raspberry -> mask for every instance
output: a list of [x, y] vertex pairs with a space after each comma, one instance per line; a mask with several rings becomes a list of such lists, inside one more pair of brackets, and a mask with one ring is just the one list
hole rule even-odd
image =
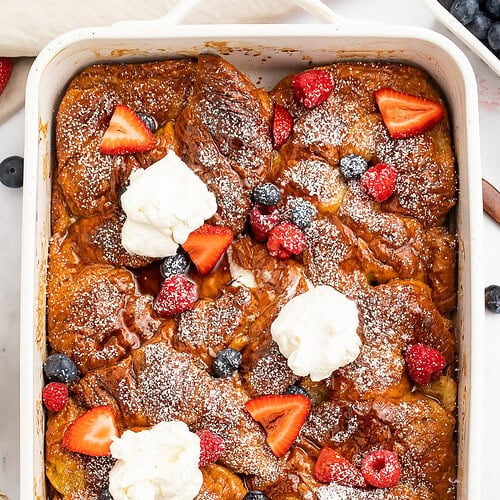
[[46, 408], [50, 411], [56, 412], [62, 410], [66, 406], [68, 399], [68, 390], [66, 385], [62, 383], [58, 382], [51, 382], [45, 386], [42, 392], [42, 398]]
[[225, 448], [224, 440], [216, 434], [208, 430], [201, 430], [196, 433], [200, 439], [200, 455], [199, 466], [202, 467], [210, 463], [215, 463], [223, 452]]
[[293, 127], [293, 119], [289, 112], [282, 106], [278, 104], [276, 104], [274, 112], [274, 116], [272, 129], [273, 139], [273, 144], [275, 149], [279, 149], [288, 139], [292, 131]]
[[401, 475], [401, 468], [397, 454], [388, 450], [377, 450], [364, 457], [361, 464], [361, 472], [366, 482], [370, 485], [379, 488], [386, 488], [394, 486], [398, 483]]
[[380, 163], [368, 169], [361, 177], [361, 184], [365, 191], [369, 193], [377, 202], [382, 202], [386, 200], [390, 197], [394, 190], [397, 173], [395, 169], [391, 165]]
[[304, 251], [306, 244], [306, 240], [304, 232], [292, 223], [282, 223], [277, 225], [270, 231], [267, 243], [267, 247], [271, 256], [283, 259], [289, 258], [292, 254], [297, 255]]
[[249, 218], [251, 230], [257, 242], [266, 242], [270, 232], [276, 225], [280, 223], [280, 216], [276, 207], [267, 207], [259, 205], [255, 205], [250, 212]]
[[441, 376], [443, 370], [447, 363], [445, 357], [437, 349], [418, 343], [411, 346], [404, 355], [406, 362], [409, 375], [413, 382], [421, 385], [425, 385]]
[[362, 488], [366, 488], [366, 483], [361, 473], [357, 468], [341, 455], [333, 449], [328, 447], [324, 447], [319, 454], [314, 471], [314, 476], [317, 481], [326, 483], [335, 482], [341, 485]]
[[310, 109], [315, 107], [327, 100], [333, 89], [333, 80], [329, 71], [318, 69], [312, 69], [298, 74], [293, 78], [292, 83], [294, 94], [297, 100], [302, 103], [305, 107]]
[[180, 274], [176, 274], [168, 278], [164, 281], [161, 289], [154, 302], [154, 309], [157, 314], [162, 317], [167, 317], [176, 315], [190, 308], [197, 301], [197, 286], [184, 275]]

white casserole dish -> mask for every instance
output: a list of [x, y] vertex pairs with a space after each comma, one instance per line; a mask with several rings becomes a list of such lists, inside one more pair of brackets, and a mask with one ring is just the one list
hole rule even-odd
[[[459, 201], [456, 214], [459, 243], [459, 299], [456, 319], [459, 365], [458, 453], [458, 499], [481, 499], [480, 480], [481, 437], [480, 432], [482, 385], [480, 370], [482, 350], [483, 293], [481, 279], [481, 235], [482, 215], [478, 126], [477, 91], [473, 71], [464, 54], [445, 37], [425, 29], [341, 21], [330, 25], [242, 25], [166, 26], [165, 20], [156, 22], [129, 22], [106, 28], [77, 30], [61, 36], [47, 46], [39, 55], [32, 68], [27, 85], [23, 225], [21, 320], [21, 481], [21, 500], [45, 499], [44, 452], [44, 413], [41, 401], [43, 383], [42, 362], [46, 354], [45, 321], [47, 252], [50, 233], [51, 170], [55, 162], [55, 113], [66, 86], [73, 76], [86, 66], [96, 63], [115, 63], [194, 55], [204, 52], [219, 53], [261, 85], [269, 89], [285, 74], [310, 65], [326, 64], [339, 59], [378, 59], [399, 61], [419, 66], [432, 75], [446, 96], [451, 116], [460, 181]], [[317, 16], [338, 22], [337, 17], [321, 5]], [[316, 0], [302, 1], [310, 7]]]

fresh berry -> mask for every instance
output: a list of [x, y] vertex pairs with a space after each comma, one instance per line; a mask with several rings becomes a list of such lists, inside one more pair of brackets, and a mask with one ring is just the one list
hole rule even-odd
[[312, 220], [315, 210], [312, 204], [306, 201], [301, 198], [294, 198], [290, 203], [290, 221], [300, 229], [303, 230], [307, 229], [311, 224]]
[[465, 25], [471, 22], [479, 11], [479, 7], [478, 0], [455, 0], [451, 6], [450, 13], [461, 23]]
[[191, 233], [186, 241], [182, 246], [189, 256], [201, 275], [205, 275], [212, 270], [231, 243], [233, 239], [233, 232], [229, 228], [205, 224]]
[[305, 107], [310, 109], [315, 107], [327, 100], [333, 89], [333, 81], [331, 73], [329, 71], [320, 69], [311, 69], [298, 74], [293, 78], [292, 83], [294, 94], [297, 100], [302, 103]]
[[404, 355], [409, 375], [412, 381], [420, 385], [424, 385], [440, 377], [447, 363], [442, 353], [435, 349], [423, 344], [417, 343], [408, 348]]
[[273, 228], [270, 232], [267, 243], [267, 247], [271, 256], [283, 259], [289, 258], [292, 254], [297, 255], [303, 252], [306, 247], [306, 240], [304, 232], [292, 223], [281, 223]]
[[303, 395], [311, 399], [310, 394], [301, 386], [292, 384], [287, 387], [284, 393], [284, 394], [297, 395], [295, 394]]
[[249, 216], [250, 228], [257, 242], [265, 242], [268, 238], [270, 231], [281, 221], [279, 212], [276, 207], [267, 207], [259, 205], [254, 205], [251, 210]]
[[488, 32], [487, 36], [487, 40], [489, 45], [492, 50], [500, 50], [500, 22], [493, 22]]
[[287, 141], [291, 134], [293, 127], [293, 119], [289, 112], [282, 105], [276, 104], [275, 106], [272, 130], [273, 138], [273, 144], [275, 149], [278, 149]]
[[485, 305], [488, 310], [495, 313], [500, 313], [500, 286], [495, 285], [491, 285], [485, 288]]
[[491, 20], [483, 12], [479, 11], [474, 18], [471, 23], [466, 26], [469, 31], [480, 40], [483, 40], [487, 38], [488, 31], [491, 26]]
[[100, 146], [100, 151], [104, 154], [117, 155], [127, 153], [142, 152], [151, 149], [154, 144], [155, 140], [154, 136], [138, 115], [131, 110], [128, 106], [122, 105], [117, 105], [112, 116], [108, 127], [102, 139]]
[[295, 440], [309, 414], [310, 408], [310, 400], [306, 396], [300, 395], [270, 395], [258, 397], [245, 403], [246, 407], [253, 419], [261, 423], [266, 431], [267, 436], [266, 440], [275, 456], [280, 457], [286, 453]]
[[390, 88], [383, 88], [375, 92], [375, 98], [385, 124], [392, 138], [408, 138], [430, 129], [444, 117], [444, 108], [440, 103], [413, 95], [402, 93]]
[[361, 464], [361, 472], [365, 480], [368, 484], [377, 488], [386, 488], [395, 486], [399, 481], [401, 474], [401, 468], [397, 454], [388, 450], [377, 450], [364, 457]]
[[109, 489], [106, 489], [102, 490], [98, 498], [98, 500], [113, 500], [113, 496], [112, 498], [110, 491], [109, 493]]
[[252, 490], [247, 493], [243, 499], [244, 500], [269, 500], [269, 498], [262, 492], [258, 490]]
[[439, 3], [445, 7], [445, 8], [449, 10], [450, 7], [454, 0], [439, 0]]
[[255, 204], [261, 205], [269, 207], [278, 204], [281, 199], [281, 192], [279, 188], [275, 185], [271, 183], [262, 183], [255, 187], [252, 194], [252, 199]]
[[158, 125], [157, 120], [153, 117], [143, 112], [138, 112], [137, 115], [150, 131], [153, 133], [158, 129]]
[[111, 406], [99, 406], [88, 411], [76, 419], [66, 430], [63, 437], [62, 445], [71, 451], [92, 456], [106, 456], [110, 455], [110, 447], [113, 437], [119, 436], [113, 412]]
[[361, 178], [361, 185], [365, 191], [371, 195], [377, 202], [382, 202], [388, 199], [392, 194], [394, 190], [397, 174], [395, 169], [390, 165], [381, 163], [371, 167], [365, 172]]
[[43, 365], [43, 370], [46, 378], [50, 381], [54, 381], [64, 383], [69, 383], [76, 379], [78, 375], [78, 371], [74, 362], [67, 356], [61, 353], [57, 353], [47, 357]]
[[10, 78], [12, 73], [13, 67], [12, 61], [8, 58], [0, 57], [0, 94], [2, 93], [6, 86]]
[[345, 458], [333, 449], [325, 446], [320, 452], [315, 465], [314, 472], [314, 476], [317, 481], [327, 483], [334, 482], [344, 486], [366, 488], [366, 483], [360, 471]]
[[4, 159], [0, 164], [0, 182], [6, 186], [12, 188], [20, 188], [23, 184], [23, 179], [24, 161], [22, 157], [18, 156], [11, 156]]
[[355, 154], [349, 154], [349, 155], [342, 157], [340, 161], [340, 170], [345, 179], [357, 179], [361, 177], [361, 175], [365, 173], [368, 168], [368, 163], [362, 156]]
[[61, 410], [66, 406], [68, 399], [68, 390], [66, 385], [62, 383], [58, 382], [51, 382], [45, 386], [42, 392], [42, 399], [44, 403], [46, 408], [50, 411], [57, 412]]
[[159, 293], [154, 302], [154, 310], [160, 317], [171, 317], [184, 311], [191, 308], [197, 299], [197, 289], [196, 284], [191, 281], [183, 274], [175, 274], [166, 279], [163, 283]]
[[500, 0], [486, 0], [485, 6], [485, 10], [490, 14], [495, 17], [500, 17]]
[[173, 275], [178, 274], [184, 274], [188, 271], [190, 263], [187, 257], [182, 251], [174, 255], [166, 257], [160, 264], [160, 272], [163, 278], [166, 279]]
[[232, 348], [227, 348], [218, 352], [218, 353], [213, 363], [213, 368], [216, 375], [221, 378], [226, 378], [231, 376], [240, 366], [242, 361], [242, 357], [241, 353], [237, 350]]
[[208, 430], [201, 430], [196, 433], [200, 439], [200, 454], [199, 467], [202, 467], [208, 464], [216, 462], [224, 451], [225, 447], [225, 442], [220, 436]]

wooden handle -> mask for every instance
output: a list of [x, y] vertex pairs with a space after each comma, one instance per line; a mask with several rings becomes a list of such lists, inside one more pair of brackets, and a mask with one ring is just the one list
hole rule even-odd
[[482, 181], [483, 205], [483, 210], [490, 216], [498, 223], [500, 223], [500, 192], [492, 185], [484, 179]]

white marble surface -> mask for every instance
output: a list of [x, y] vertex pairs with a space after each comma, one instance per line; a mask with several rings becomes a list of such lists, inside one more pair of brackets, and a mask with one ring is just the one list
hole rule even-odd
[[[20, 234], [22, 210], [22, 190], [12, 190], [0, 185], [0, 399], [0, 486], [13, 500], [19, 497], [19, 451], [18, 398], [19, 384], [19, 314]], [[403, 24], [427, 27], [443, 33], [458, 44], [471, 60], [476, 74], [479, 90], [482, 172], [476, 173], [500, 187], [500, 80], [482, 62], [439, 23], [419, 0], [331, 0], [325, 2], [345, 17], [376, 20], [394, 24]], [[500, 350], [500, 315], [486, 313], [485, 332], [474, 332], [485, 337], [484, 369], [485, 385], [484, 412], [482, 425], [485, 438], [483, 461], [481, 467], [484, 480], [483, 499], [500, 498], [500, 484], [498, 480], [498, 462], [496, 458], [500, 444], [498, 417], [500, 410], [500, 399], [498, 395], [498, 361]], [[485, 286], [493, 283], [500, 284], [500, 267], [498, 263], [500, 252], [500, 227], [485, 215], [484, 219], [485, 241], [484, 256]], [[20, 112], [0, 127], [0, 159], [13, 155], [23, 155], [23, 124], [24, 112]], [[313, 22], [307, 15], [299, 14], [286, 20], [292, 22]]]

